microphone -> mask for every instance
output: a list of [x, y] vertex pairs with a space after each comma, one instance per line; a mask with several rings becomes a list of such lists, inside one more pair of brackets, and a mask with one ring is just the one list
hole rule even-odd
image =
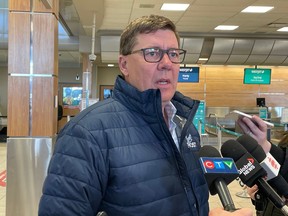
[[265, 170], [267, 173], [267, 180], [269, 180], [274, 178], [279, 175], [280, 165], [273, 156], [269, 153], [265, 154], [264, 150], [261, 147], [255, 139], [248, 135], [243, 135], [239, 137], [238, 136], [237, 140], [252, 156], [256, 159]]
[[239, 176], [242, 182], [251, 188], [255, 183], [259, 189], [275, 206], [281, 210], [284, 215], [288, 215], [288, 206], [286, 206], [284, 201], [281, 198], [265, 180], [266, 172], [260, 165], [252, 155], [246, 151], [246, 150], [238, 141], [234, 140], [229, 140], [222, 144], [221, 150], [222, 156], [229, 156], [234, 159], [240, 175]]
[[288, 184], [281, 174], [279, 174], [280, 169], [280, 165], [276, 159], [269, 153], [265, 154], [264, 150], [259, 145], [257, 141], [251, 137], [247, 135], [243, 135], [237, 138], [237, 140], [260, 164], [263, 169], [267, 172], [267, 182], [275, 189], [277, 193], [286, 198], [288, 198]]
[[232, 158], [222, 158], [218, 150], [211, 146], [204, 146], [199, 150], [200, 161], [201, 167], [204, 173], [211, 195], [215, 195], [217, 193], [223, 206], [224, 210], [232, 212], [236, 210], [235, 206], [230, 193], [227, 186], [227, 185], [239, 176], [238, 171]]

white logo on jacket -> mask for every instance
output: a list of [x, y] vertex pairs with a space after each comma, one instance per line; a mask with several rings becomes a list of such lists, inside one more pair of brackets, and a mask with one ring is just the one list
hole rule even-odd
[[195, 148], [197, 144], [196, 144], [195, 140], [194, 142], [190, 133], [188, 136], [185, 136], [187, 143], [188, 148]]

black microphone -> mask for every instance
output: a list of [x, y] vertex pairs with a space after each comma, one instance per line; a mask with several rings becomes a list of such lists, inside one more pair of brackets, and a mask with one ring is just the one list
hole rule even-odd
[[232, 212], [236, 210], [235, 206], [227, 186], [227, 185], [239, 176], [238, 171], [232, 158], [222, 158], [221, 155], [217, 149], [211, 146], [203, 146], [199, 152], [200, 159], [200, 163], [206, 179], [211, 195], [215, 195], [217, 193], [223, 206], [224, 210]]
[[248, 186], [251, 187], [256, 184], [261, 192], [278, 208], [281, 210], [284, 215], [288, 215], [288, 206], [286, 206], [284, 201], [281, 198], [266, 181], [264, 178], [266, 176], [266, 172], [260, 165], [254, 157], [249, 153], [246, 150], [238, 141], [234, 140], [229, 140], [222, 144], [221, 151], [222, 155], [233, 158], [236, 163], [239, 172], [239, 176], [242, 182]]
[[260, 164], [265, 171], [267, 172], [267, 182], [275, 189], [277, 193], [286, 198], [288, 198], [288, 184], [281, 174], [279, 174], [280, 169], [280, 165], [274, 157], [270, 154], [265, 154], [264, 150], [262, 148], [255, 139], [254, 140], [251, 136], [245, 135], [240, 136], [236, 139]]

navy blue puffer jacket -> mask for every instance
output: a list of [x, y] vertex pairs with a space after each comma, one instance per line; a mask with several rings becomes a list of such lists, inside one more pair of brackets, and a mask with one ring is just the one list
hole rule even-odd
[[184, 96], [177, 91], [172, 101], [177, 110], [177, 116], [186, 121], [179, 121], [178, 129], [180, 148], [179, 152], [165, 123], [161, 109], [161, 96], [159, 90], [148, 90], [141, 93], [128, 84], [119, 76], [116, 80], [113, 97], [97, 103], [83, 111], [69, 122], [59, 134], [43, 188], [43, 193], [39, 206], [39, 215], [79, 216], [94, 216], [100, 211], [104, 211], [110, 216], [204, 216], [208, 216], [208, 199], [209, 191], [199, 163], [197, 153], [199, 149], [199, 135], [192, 122], [199, 103]]

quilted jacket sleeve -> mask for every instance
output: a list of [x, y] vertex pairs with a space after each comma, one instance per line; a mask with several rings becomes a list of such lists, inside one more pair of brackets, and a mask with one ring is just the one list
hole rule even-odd
[[287, 172], [288, 174], [288, 152], [287, 147], [285, 148], [283, 148], [283, 150], [285, 153], [285, 158], [283, 163], [282, 166], [281, 172], [282, 176], [287, 180], [285, 181], [288, 181], [288, 177]]
[[103, 152], [90, 132], [78, 124], [71, 123], [59, 136], [56, 143], [55, 150], [50, 163], [47, 176], [43, 186], [43, 194], [40, 201], [39, 208], [39, 216], [49, 215], [70, 216], [79, 215], [92, 216], [96, 216], [106, 185], [107, 175], [105, 159]]

